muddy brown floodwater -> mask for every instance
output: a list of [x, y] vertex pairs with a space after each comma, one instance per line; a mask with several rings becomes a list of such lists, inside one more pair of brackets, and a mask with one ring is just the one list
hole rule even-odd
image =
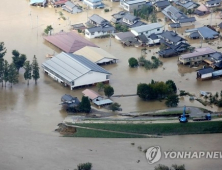
[[[23, 77], [24, 70], [21, 69], [19, 83], [10, 88], [9, 84], [6, 88], [0, 88], [0, 170], [49, 170], [74, 169], [78, 163], [85, 162], [92, 162], [95, 170], [110, 170], [117, 169], [124, 170], [147, 169], [152, 170], [155, 165], [149, 165], [145, 158], [144, 154], [137, 149], [138, 145], [145, 149], [146, 148], [153, 145], [160, 145], [163, 150], [221, 150], [221, 146], [222, 134], [176, 136], [159, 139], [96, 139], [74, 138], [61, 138], [54, 131], [57, 125], [67, 116], [59, 104], [61, 96], [65, 93], [80, 97], [82, 89], [78, 89], [71, 91], [57, 83], [50, 78], [44, 75], [42, 69], [38, 85], [34, 85], [33, 80], [28, 87]], [[31, 7], [28, 0], [0, 1], [0, 41], [5, 43], [7, 50], [6, 59], [11, 62], [11, 52], [15, 49], [27, 55], [28, 60], [31, 60], [35, 54], [40, 64], [46, 60], [46, 54], [59, 53], [60, 50], [43, 40], [42, 34], [47, 25], [52, 25], [55, 33], [62, 30], [69, 31], [70, 24], [86, 22], [87, 12], [74, 15], [63, 12], [67, 20], [61, 22], [58, 12], [62, 9]], [[95, 39], [91, 41], [120, 59], [117, 64], [104, 66], [104, 68], [112, 73], [110, 84], [115, 88], [115, 94], [131, 94], [136, 93], [136, 87], [138, 83], [148, 83], [153, 79], [157, 81], [164, 81], [171, 79], [175, 81], [179, 89], [183, 89], [199, 96], [199, 90], [203, 90], [210, 91], [214, 93], [221, 90], [222, 84], [221, 79], [205, 81], [197, 81], [195, 77], [195, 69], [191, 69], [186, 67], [177, 65], [177, 57], [166, 59], [160, 59], [164, 62], [163, 66], [157, 69], [148, 71], [143, 68], [129, 68], [127, 62], [130, 57], [139, 57], [142, 49], [133, 47], [125, 48], [113, 38], [110, 45], [110, 39]], [[133, 111], [145, 111], [165, 108], [164, 103], [156, 102], [145, 102], [136, 97], [129, 98], [111, 98], [115, 101], [121, 104], [124, 112]], [[162, 159], [160, 163], [168, 165], [175, 163], [186, 165], [187, 169], [216, 170], [221, 170], [222, 160], [168, 160]], [[112, 8], [112, 11], [105, 14], [103, 10], [88, 10], [88, 16], [96, 13], [109, 20], [111, 15], [119, 11], [118, 3], [103, 2]], [[187, 98], [180, 101], [180, 106], [187, 105], [203, 106], [196, 102], [191, 103]], [[210, 15], [202, 18], [196, 24], [201, 26], [203, 22], [208, 23]], [[157, 48], [149, 48], [149, 52], [146, 57], [149, 58], [157, 52]], [[215, 40], [213, 45], [209, 46], [215, 49], [220, 44], [219, 40]], [[191, 44], [196, 47], [200, 45], [199, 39], [191, 42]], [[221, 21], [213, 17], [213, 23], [218, 23]], [[176, 30], [182, 34], [185, 28]], [[135, 142], [135, 146], [131, 146], [130, 142]], [[219, 108], [210, 108], [216, 111]], [[161, 12], [158, 17], [162, 17]], [[207, 46], [206, 42], [202, 46]]]

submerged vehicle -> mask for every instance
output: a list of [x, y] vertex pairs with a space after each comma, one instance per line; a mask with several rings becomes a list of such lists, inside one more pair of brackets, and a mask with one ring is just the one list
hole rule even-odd
[[193, 118], [193, 121], [206, 121], [211, 120], [211, 114], [209, 112], [206, 116], [205, 114], [205, 117], [199, 117]]

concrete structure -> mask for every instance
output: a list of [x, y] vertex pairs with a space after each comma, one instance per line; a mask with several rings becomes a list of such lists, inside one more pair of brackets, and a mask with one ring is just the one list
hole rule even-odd
[[100, 48], [92, 47], [85, 47], [75, 52], [74, 54], [81, 55], [93, 62], [97, 64], [115, 63], [116, 63], [117, 58], [112, 55], [104, 50]]
[[171, 22], [178, 23], [182, 26], [188, 26], [193, 25], [196, 20], [195, 17], [189, 17], [182, 12], [178, 9], [175, 7], [171, 5], [169, 6], [167, 6], [164, 10], [163, 8], [162, 12], [165, 16], [171, 20], [173, 21]]
[[72, 14], [78, 13], [82, 12], [82, 9], [78, 6], [73, 3], [74, 2], [68, 1], [64, 3], [66, 4], [62, 6], [62, 9]]
[[108, 36], [112, 35], [115, 31], [115, 28], [113, 26], [107, 25], [105, 26], [99, 26], [85, 29], [85, 37], [90, 38], [88, 39], [95, 38], [96, 38]]
[[104, 8], [104, 5], [101, 0], [83, 0], [83, 3], [87, 5], [89, 8], [93, 9], [100, 8]]
[[134, 12], [135, 8], [137, 10], [142, 8], [142, 5], [143, 7], [146, 3], [146, 0], [121, 0], [120, 3], [120, 7], [127, 11], [131, 13]]
[[207, 59], [210, 55], [211, 54], [216, 53], [216, 50], [212, 49], [208, 47], [203, 47], [205, 48], [196, 48], [194, 51], [194, 52], [186, 54], [181, 55], [179, 58], [179, 62], [182, 64], [196, 64], [201, 62], [205, 59]]
[[99, 82], [108, 82], [111, 74], [107, 71], [101, 67], [82, 56], [77, 55], [73, 54], [68, 54], [63, 52], [46, 61], [42, 64], [43, 70], [52, 78], [65, 86], [69, 86], [71, 90], [75, 88], [76, 87], [95, 84]]
[[157, 23], [150, 23], [152, 24], [144, 25], [137, 27], [131, 28], [130, 32], [131, 31], [135, 36], [137, 36], [144, 34], [147, 37], [152, 34], [159, 34], [163, 32], [163, 26], [161, 24]]

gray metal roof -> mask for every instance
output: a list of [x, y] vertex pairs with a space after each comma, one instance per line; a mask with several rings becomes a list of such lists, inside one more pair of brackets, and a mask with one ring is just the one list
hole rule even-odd
[[140, 3], [144, 3], [145, 5], [146, 1], [147, 0], [125, 0], [124, 2], [129, 5]]
[[214, 37], [219, 35], [219, 33], [205, 26], [206, 27], [202, 27], [198, 28], [197, 29], [199, 33], [203, 38], [208, 39], [208, 38], [211, 39], [216, 38]]
[[89, 19], [97, 23], [98, 24], [103, 24], [104, 22], [108, 22], [108, 21], [96, 14], [94, 14], [90, 17], [89, 18]]
[[99, 106], [107, 104], [109, 104], [113, 103], [113, 101], [109, 99], [101, 99], [103, 100], [95, 101], [94, 100], [94, 104], [98, 105]]
[[86, 29], [91, 33], [98, 32], [104, 32], [113, 31], [116, 29], [113, 27], [108, 25], [104, 27], [102, 26], [94, 27]]
[[166, 7], [171, 4], [170, 3], [168, 0], [162, 0], [164, 1], [159, 1], [155, 2], [155, 5], [160, 8]]
[[162, 10], [162, 13], [170, 19], [174, 21], [172, 22], [178, 22], [183, 23], [188, 22], [192, 22], [196, 21], [195, 17], [189, 17], [185, 15], [185, 14], [175, 7], [171, 5], [168, 6]]
[[76, 6], [73, 2], [69, 1], [67, 1], [66, 3], [65, 1], [65, 6], [66, 6], [72, 9], [73, 8]]
[[149, 31], [155, 29], [157, 29], [163, 27], [160, 23], [150, 23], [152, 24], [138, 26], [138, 27], [131, 28], [131, 30], [133, 30], [139, 33], [140, 32]]
[[124, 16], [122, 17], [128, 20], [133, 21], [139, 18], [135, 17], [137, 16], [132, 15], [129, 13], [128, 13]]
[[42, 66], [47, 68], [51, 70], [68, 81], [70, 82], [78, 78], [91, 71], [100, 72], [106, 74], [110, 74], [110, 73], [101, 67], [82, 56], [76, 55], [69, 53], [65, 53], [63, 52], [48, 60], [43, 63]]
[[163, 37], [164, 37], [164, 38], [169, 40], [175, 43], [179, 42], [180, 41], [184, 40], [182, 37], [178, 36], [178, 34], [172, 31], [165, 31], [159, 35]]
[[211, 1], [206, 1], [206, 4], [212, 5], [218, 3], [220, 4], [221, 2], [221, 0], [209, 0]]

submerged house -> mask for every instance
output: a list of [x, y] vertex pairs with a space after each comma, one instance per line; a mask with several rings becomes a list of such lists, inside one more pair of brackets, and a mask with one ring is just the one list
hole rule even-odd
[[126, 26], [130, 28], [136, 27], [138, 26], [145, 25], [147, 24], [141, 21], [140, 22], [140, 18], [133, 15], [128, 12], [122, 11], [121, 11], [117, 13], [112, 15], [112, 17], [111, 22], [115, 24], [125, 25]]
[[162, 25], [158, 23], [150, 23], [152, 24], [144, 25], [132, 28], [130, 30], [135, 36], [144, 35], [147, 37], [151, 35], [152, 34], [159, 34], [163, 32], [163, 25]]
[[142, 8], [147, 3], [146, 0], [120, 0], [120, 7], [125, 10], [131, 13], [135, 11], [133, 10], [137, 10]]
[[162, 13], [169, 19], [173, 22], [175, 23], [179, 23], [182, 26], [188, 26], [193, 25], [196, 20], [195, 17], [189, 17], [182, 12], [178, 9], [175, 7], [171, 5], [169, 6], [168, 6], [162, 10]]
[[201, 16], [206, 15], [204, 14], [209, 14], [210, 12], [209, 8], [204, 5], [205, 4], [200, 4], [200, 6], [199, 7], [195, 9], [194, 14]]
[[83, 0], [83, 3], [87, 5], [87, 7], [91, 8], [92, 9], [100, 8], [104, 8], [104, 3], [103, 5], [102, 0]]
[[66, 94], [61, 97], [61, 101], [62, 103], [61, 104], [62, 106], [68, 108], [66, 109], [74, 108], [78, 107], [80, 103], [80, 102], [77, 97], [74, 97], [70, 95]]
[[85, 29], [85, 37], [90, 38], [88, 39], [95, 38], [96, 38], [108, 36], [112, 35], [115, 31], [115, 28], [113, 26], [109, 25], [104, 25], [106, 26], [99, 26]]
[[78, 13], [82, 12], [82, 9], [78, 6], [73, 3], [74, 2], [68, 1], [64, 3], [66, 4], [62, 6], [62, 9], [72, 14]]
[[90, 89], [84, 89], [86, 90], [82, 91], [83, 95], [89, 98], [91, 102], [95, 104], [96, 106], [100, 107], [105, 105], [109, 105], [113, 103], [113, 101], [109, 99], [106, 99], [101, 96], [96, 92]]
[[65, 86], [69, 86], [72, 91], [74, 88], [83, 86], [87, 85], [91, 85], [95, 84], [99, 82], [109, 82], [110, 76], [111, 74], [107, 71], [101, 67], [84, 57], [79, 55], [69, 53], [65, 53], [63, 52], [46, 61], [42, 64], [42, 67], [45, 73], [51, 77], [56, 81], [57, 81]]
[[210, 1], [206, 1], [205, 4], [206, 6], [210, 8], [211, 7], [216, 7], [221, 5], [221, 0], [208, 0]]
[[195, 78], [199, 79], [197, 78], [202, 79], [207, 79], [212, 78], [213, 74], [212, 73], [214, 72], [213, 68], [209, 67], [210, 68], [205, 68], [197, 70], [197, 77]]
[[210, 57], [210, 55], [216, 53], [216, 50], [213, 49], [209, 47], [205, 47], [201, 48], [197, 48], [191, 53], [184, 54], [179, 57], [179, 61], [180, 63], [185, 65], [186, 64], [196, 64], [200, 63], [204, 60]]
[[41, 6], [45, 7], [47, 3], [47, 0], [30, 0], [30, 5], [37, 6]]
[[187, 9], [192, 9], [196, 7], [197, 7], [197, 3], [196, 3], [191, 0], [174, 0], [174, 3], [183, 7]]
[[167, 6], [171, 5], [169, 1], [167, 0], [160, 0], [162, 1], [158, 1], [154, 2], [153, 6], [155, 7], [156, 11], [160, 11], [167, 7]]
[[179, 36], [176, 32], [172, 31], [164, 31], [164, 32], [158, 35], [161, 39], [160, 38], [160, 43], [166, 46], [166, 48], [158, 52], [159, 56], [164, 57], [168, 57], [178, 55], [181, 53], [186, 51], [190, 45], [187, 43], [186, 39], [183, 38]]
[[207, 26], [203, 26], [205, 27], [201, 27], [193, 29], [185, 30], [185, 33], [189, 38], [196, 39], [201, 37], [204, 41], [205, 40], [214, 39], [219, 37], [219, 33], [214, 30], [211, 28]]
[[90, 27], [101, 26], [111, 25], [110, 22], [100, 16], [96, 14], [93, 14], [92, 16], [88, 18], [90, 20], [86, 23], [88, 24], [92, 24], [91, 25]]
[[86, 47], [85, 47], [75, 52], [75, 54], [84, 56], [84, 57], [97, 64], [105, 64], [116, 63], [117, 59], [116, 57], [107, 52], [101, 48], [93, 47], [88, 47], [90, 46]]
[[51, 5], [54, 7], [60, 7], [64, 5], [65, 5], [65, 3], [69, 0], [50, 0]]

